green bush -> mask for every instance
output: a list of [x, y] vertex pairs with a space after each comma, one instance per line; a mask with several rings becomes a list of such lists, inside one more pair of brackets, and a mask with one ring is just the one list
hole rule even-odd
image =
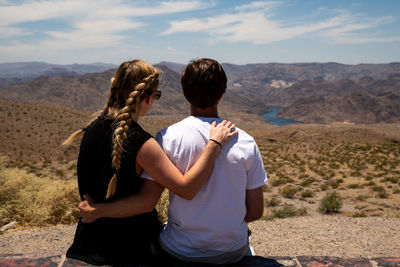
[[347, 186], [347, 188], [351, 189], [355, 189], [362, 188], [362, 186], [360, 184], [354, 183]]
[[281, 219], [286, 218], [288, 218], [298, 216], [302, 216], [307, 215], [307, 210], [305, 207], [297, 209], [292, 205], [286, 204], [285, 205], [279, 208], [274, 208], [269, 216], [266, 217], [267, 220], [271, 220], [277, 218]]
[[338, 194], [334, 191], [335, 192], [328, 193], [325, 195], [321, 201], [319, 208], [319, 211], [326, 214], [339, 212], [342, 207], [342, 200], [339, 194]]
[[301, 193], [302, 198], [312, 198], [314, 195], [313, 191], [309, 190], [307, 190]]
[[273, 217], [278, 218], [286, 218], [293, 217], [297, 215], [295, 207], [291, 205], [285, 204], [283, 207], [279, 208], [274, 208], [272, 212]]
[[377, 194], [378, 197], [381, 198], [388, 198], [389, 195], [388, 194], [385, 189], [383, 191], [379, 191]]
[[288, 185], [286, 186], [284, 186], [280, 191], [281, 195], [287, 198], [293, 198], [295, 194], [296, 194], [298, 190], [294, 186]]

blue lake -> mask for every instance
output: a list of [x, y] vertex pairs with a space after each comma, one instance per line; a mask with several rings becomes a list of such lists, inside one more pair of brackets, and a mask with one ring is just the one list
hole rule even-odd
[[282, 118], [278, 117], [277, 114], [282, 107], [278, 106], [271, 106], [269, 108], [273, 111], [269, 112], [266, 113], [260, 115], [262, 117], [268, 120], [269, 123], [273, 125], [283, 126], [285, 125], [297, 123], [302, 123], [297, 121]]

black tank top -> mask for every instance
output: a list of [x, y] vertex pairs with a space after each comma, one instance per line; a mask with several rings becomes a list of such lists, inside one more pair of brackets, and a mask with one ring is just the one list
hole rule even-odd
[[[112, 201], [139, 192], [144, 181], [136, 173], [136, 158], [139, 148], [152, 136], [141, 128], [139, 124], [133, 121], [129, 130], [122, 155], [121, 168], [118, 175], [116, 193], [109, 200], [105, 198], [109, 182], [113, 176], [112, 157], [113, 118], [100, 117], [89, 126], [88, 126], [82, 138], [78, 160], [78, 180], [79, 192], [82, 199], [84, 194], [88, 194], [98, 203]], [[156, 209], [151, 212], [127, 218], [101, 218], [90, 224], [79, 221], [73, 243], [67, 252], [67, 257], [82, 260], [90, 264], [103, 265], [121, 265], [150, 262], [151, 255], [151, 243], [158, 238], [163, 225], [159, 222]]]

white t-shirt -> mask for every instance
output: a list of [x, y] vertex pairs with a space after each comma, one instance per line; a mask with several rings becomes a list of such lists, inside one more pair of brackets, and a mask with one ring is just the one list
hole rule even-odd
[[[248, 228], [244, 218], [246, 214], [245, 200], [246, 196], [246, 190], [260, 187], [267, 183], [267, 177], [259, 150], [253, 138], [245, 132], [238, 128], [238, 134], [227, 144], [223, 146], [217, 157], [213, 170], [208, 180], [191, 201], [181, 198], [170, 191], [170, 203], [168, 211], [168, 221], [167, 225], [160, 235], [161, 242], [177, 254], [190, 257], [212, 257], [241, 248], [246, 244], [248, 235]], [[219, 123], [222, 119], [191, 116], [157, 133], [156, 139], [170, 159], [182, 173], [187, 172], [199, 158], [208, 142], [211, 124], [215, 120]], [[142, 177], [153, 180], [147, 173], [143, 173]]]

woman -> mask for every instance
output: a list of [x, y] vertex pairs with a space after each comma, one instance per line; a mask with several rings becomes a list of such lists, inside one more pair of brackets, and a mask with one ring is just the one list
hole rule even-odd
[[[157, 90], [159, 79], [159, 73], [154, 67], [140, 60], [134, 60], [121, 64], [113, 79], [107, 104], [99, 117], [83, 129], [75, 132], [63, 144], [70, 144], [80, 133], [85, 132], [81, 142], [78, 160], [78, 178], [79, 192], [82, 199], [85, 193], [90, 195], [96, 203], [114, 201], [133, 194], [146, 196], [146, 201], [136, 202], [138, 212], [127, 218], [101, 218], [90, 224], [79, 221], [73, 243], [67, 252], [67, 257], [78, 259], [93, 264], [101, 265], [106, 264], [119, 265], [149, 262], [152, 255], [151, 249], [152, 243], [157, 237], [162, 228], [154, 208], [165, 186], [183, 198], [191, 199], [205, 182], [212, 170], [214, 162], [222, 145], [226, 144], [237, 132], [231, 132], [229, 128], [234, 127], [230, 122], [225, 121], [217, 126], [214, 121], [210, 131], [210, 139], [202, 155], [195, 165], [184, 175], [173, 165], [152, 136], [143, 130], [137, 122], [140, 117], [147, 114], [155, 100], [161, 96], [161, 92]], [[157, 181], [144, 181], [139, 176], [143, 169]]]

